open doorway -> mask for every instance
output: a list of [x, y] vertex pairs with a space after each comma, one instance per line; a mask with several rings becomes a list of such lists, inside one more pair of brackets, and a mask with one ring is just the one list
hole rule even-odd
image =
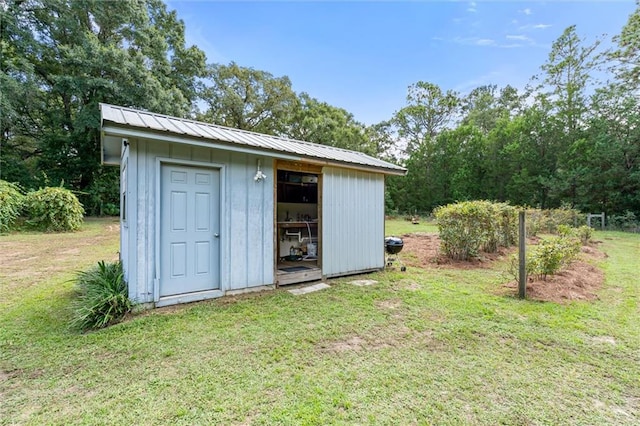
[[276, 201], [276, 268], [278, 285], [284, 285], [321, 279], [321, 243], [320, 239], [321, 221], [321, 204], [320, 200], [321, 172], [320, 167], [288, 162], [279, 162], [277, 168]]

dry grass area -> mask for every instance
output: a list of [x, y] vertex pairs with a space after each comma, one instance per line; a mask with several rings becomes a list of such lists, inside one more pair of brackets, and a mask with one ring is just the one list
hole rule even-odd
[[42, 282], [49, 278], [61, 275], [68, 276], [92, 263], [97, 259], [112, 260], [118, 260], [119, 222], [117, 218], [103, 219], [89, 218], [85, 220], [85, 225], [79, 232], [69, 233], [45, 234], [37, 232], [22, 233], [5, 236], [0, 236], [0, 276], [2, 288], [0, 295], [0, 303], [6, 303], [20, 296], [21, 292]]

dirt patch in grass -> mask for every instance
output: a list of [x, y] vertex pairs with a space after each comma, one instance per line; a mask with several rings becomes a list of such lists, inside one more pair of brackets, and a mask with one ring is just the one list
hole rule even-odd
[[417, 282], [409, 278], [405, 278], [398, 280], [394, 280], [389, 283], [391, 287], [395, 291], [401, 290], [414, 291], [422, 290], [422, 286]]
[[[404, 318], [400, 315], [396, 316], [394, 315], [392, 320], [384, 325], [372, 328], [357, 334], [334, 340], [327, 340], [320, 342], [316, 345], [316, 350], [323, 353], [337, 353], [367, 351], [372, 351], [390, 348], [413, 346], [424, 348], [430, 350], [440, 350], [446, 345], [436, 338], [432, 330], [416, 330], [409, 327], [404, 323]], [[437, 323], [441, 322], [441, 318], [434, 314], [433, 322]], [[388, 301], [393, 305], [396, 299], [392, 299]], [[381, 309], [389, 309], [379, 305], [377, 306]]]
[[435, 266], [439, 252], [440, 240], [437, 234], [415, 233], [417, 234], [406, 234], [402, 236], [402, 239], [404, 244], [403, 249], [400, 255], [409, 266], [416, 266], [420, 267], [429, 266]]
[[376, 350], [387, 348], [400, 346], [409, 335], [405, 334], [401, 336], [387, 336], [383, 337], [365, 336], [352, 336], [347, 339], [329, 342], [325, 342], [318, 345], [320, 352], [338, 353], [347, 352], [354, 352]]
[[[548, 276], [546, 280], [529, 278], [527, 286], [527, 298], [534, 300], [547, 301], [559, 303], [566, 303], [571, 301], [582, 300], [586, 301], [598, 299], [597, 292], [602, 286], [604, 279], [604, 275], [602, 271], [596, 267], [584, 261], [576, 261], [564, 270], [553, 276]], [[507, 284], [506, 287], [511, 288], [515, 291], [517, 284], [515, 281]]]
[[402, 305], [402, 301], [400, 299], [394, 298], [395, 299], [390, 299], [376, 302], [375, 305], [379, 308], [385, 310], [393, 310], [397, 309]]
[[588, 245], [586, 245], [581, 248], [581, 252], [595, 259], [604, 259], [608, 257], [609, 256], [605, 253], [599, 250], [596, 245], [597, 244], [602, 243], [598, 241], [594, 241], [596, 242], [592, 242]]
[[[608, 256], [598, 249], [599, 240], [582, 247], [582, 259], [574, 262], [558, 274], [549, 277], [545, 280], [530, 278], [527, 287], [527, 297], [534, 300], [547, 301], [559, 303], [565, 303], [576, 300], [594, 300], [598, 298], [597, 291], [601, 288], [604, 281], [604, 274], [600, 269], [588, 262], [588, 260], [602, 260]], [[507, 249], [501, 249], [496, 253], [482, 253], [479, 257], [466, 261], [456, 261], [447, 258], [439, 252], [440, 240], [438, 234], [416, 233], [403, 235], [404, 248], [402, 254], [407, 254], [402, 258], [409, 266], [425, 268], [429, 267], [461, 269], [490, 268], [494, 262], [502, 259], [515, 251], [515, 248]], [[516, 291], [518, 284], [514, 281], [505, 285], [509, 292]], [[536, 244], [539, 239], [535, 237], [529, 239], [529, 244]]]
[[[588, 258], [599, 259], [606, 258], [606, 254], [587, 246], [582, 249], [583, 259], [575, 261], [559, 273], [552, 276], [547, 276], [546, 280], [529, 277], [527, 287], [527, 299], [559, 303], [567, 303], [573, 301], [589, 301], [598, 299], [597, 293], [604, 281], [604, 273], [597, 267], [587, 262]], [[517, 290], [517, 282], [511, 281], [504, 286], [515, 294]]]
[[402, 258], [408, 266], [421, 267], [441, 267], [457, 269], [468, 269], [485, 268], [490, 267], [493, 262], [500, 260], [514, 250], [501, 248], [497, 253], [481, 253], [479, 256], [466, 261], [456, 260], [449, 259], [440, 252], [440, 239], [437, 234], [421, 233], [414, 234], [406, 234], [402, 236], [404, 244], [403, 250], [400, 255], [407, 254]]
[[317, 346], [318, 352], [331, 353], [358, 352], [363, 351], [372, 351], [390, 348], [413, 346], [414, 345], [427, 348], [430, 350], [438, 350], [443, 347], [443, 343], [434, 338], [432, 330], [418, 331], [412, 330], [404, 326], [386, 328], [384, 334], [375, 331], [371, 335], [351, 336], [345, 339], [321, 342]]

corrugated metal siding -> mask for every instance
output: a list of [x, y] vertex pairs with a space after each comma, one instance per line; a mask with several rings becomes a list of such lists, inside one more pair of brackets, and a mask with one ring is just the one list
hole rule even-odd
[[102, 113], [103, 127], [106, 121], [120, 125], [171, 133], [225, 142], [290, 154], [295, 154], [305, 158], [309, 158], [348, 164], [376, 169], [380, 172], [405, 174], [406, 170], [394, 164], [380, 160], [362, 153], [338, 148], [240, 130], [221, 126], [157, 114], [106, 104], [100, 104]]
[[156, 242], [157, 168], [156, 163], [157, 157], [225, 165], [222, 193], [223, 210], [221, 216], [221, 291], [228, 291], [275, 283], [274, 272], [273, 184], [271, 179], [257, 183], [253, 180], [258, 158], [261, 158], [263, 172], [268, 176], [273, 176], [273, 161], [267, 158], [200, 147], [175, 144], [153, 140], [130, 140], [130, 157], [128, 163], [128, 183], [130, 190], [130, 205], [128, 223], [129, 245], [121, 244], [122, 256], [128, 257], [130, 269], [130, 296], [141, 302], [153, 302], [158, 290], [154, 287], [157, 282]]
[[322, 264], [323, 274], [329, 276], [342, 275], [384, 267], [384, 177], [379, 174], [362, 172], [345, 169], [324, 167], [322, 181]]
[[[271, 284], [275, 283], [274, 274], [274, 223], [273, 219], [274, 203], [273, 180], [269, 178], [258, 183], [253, 180], [256, 170], [258, 157], [237, 153], [226, 153], [228, 160], [226, 195], [229, 216], [225, 227], [227, 234], [226, 242], [229, 255], [228, 285], [224, 290], [235, 290]], [[263, 158], [261, 166], [263, 172], [269, 177], [273, 176], [273, 161]]]

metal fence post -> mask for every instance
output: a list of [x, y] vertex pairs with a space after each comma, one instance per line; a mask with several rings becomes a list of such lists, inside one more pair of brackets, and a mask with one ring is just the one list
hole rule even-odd
[[526, 298], [526, 284], [527, 280], [526, 273], [526, 257], [525, 252], [526, 248], [526, 238], [525, 215], [525, 211], [520, 211], [519, 214], [519, 271], [518, 294], [519, 298], [523, 299]]

